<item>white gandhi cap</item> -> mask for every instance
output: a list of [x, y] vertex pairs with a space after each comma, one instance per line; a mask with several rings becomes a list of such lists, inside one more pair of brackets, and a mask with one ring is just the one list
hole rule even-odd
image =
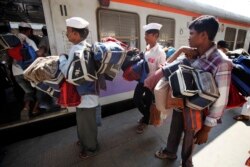
[[150, 23], [148, 24], [143, 26], [143, 28], [145, 32], [149, 30], [154, 30], [152, 29], [156, 30], [160, 30], [162, 26], [161, 24], [155, 23]]
[[30, 24], [29, 23], [22, 22], [17, 26], [21, 27], [26, 28], [32, 28]]
[[68, 19], [66, 19], [66, 26], [74, 28], [81, 29], [86, 28], [89, 24], [89, 22], [80, 17], [72, 17]]

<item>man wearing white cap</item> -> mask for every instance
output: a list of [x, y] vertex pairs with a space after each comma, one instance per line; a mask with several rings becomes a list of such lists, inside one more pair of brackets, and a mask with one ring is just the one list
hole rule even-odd
[[[150, 23], [144, 26], [143, 27], [143, 28], [145, 32], [145, 39], [147, 46], [146, 45], [146, 50], [144, 54], [145, 59], [148, 65], [149, 71], [148, 77], [149, 76], [154, 73], [157, 69], [159, 69], [162, 64], [164, 64], [166, 58], [165, 53], [161, 46], [157, 43], [157, 41], [159, 37], [159, 32], [162, 26], [161, 24], [155, 23]], [[153, 94], [152, 93], [148, 88], [144, 87], [144, 83], [139, 82], [136, 87], [135, 90], [133, 99], [134, 99], [135, 104], [143, 116], [140, 120], [136, 132], [140, 134], [142, 133], [149, 123], [150, 111], [150, 106], [152, 102], [153, 98]], [[144, 99], [143, 101], [143, 97], [144, 95]]]
[[[79, 95], [81, 95], [81, 100], [80, 104], [76, 108], [77, 133], [79, 140], [77, 144], [81, 146], [81, 151], [79, 156], [84, 159], [93, 156], [97, 153], [99, 148], [97, 138], [96, 108], [99, 106], [98, 91], [96, 88], [96, 83], [94, 80], [93, 82], [85, 81], [84, 83], [76, 87]], [[78, 50], [83, 50], [90, 45], [85, 40], [87, 37], [89, 32], [88, 27], [89, 23], [82, 18], [78, 17], [73, 17], [66, 20], [67, 31], [66, 34], [68, 40], [74, 44], [70, 50], [67, 58], [63, 55], [60, 56], [60, 64], [59, 68], [65, 76], [67, 76], [67, 72], [70, 64], [73, 60], [74, 52]]]

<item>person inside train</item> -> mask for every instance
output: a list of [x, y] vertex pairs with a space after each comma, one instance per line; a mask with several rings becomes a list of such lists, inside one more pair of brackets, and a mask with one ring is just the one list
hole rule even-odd
[[38, 46], [41, 40], [41, 36], [34, 34], [34, 30], [32, 27], [30, 33], [28, 37], [35, 42], [36, 45]]
[[[12, 74], [11, 65], [12, 67], [12, 60], [8, 55], [8, 53], [6, 44], [2, 43], [1, 39], [0, 46], [0, 100], [1, 98], [0, 103], [1, 108], [0, 115], [0, 123], [4, 123], [10, 119], [13, 120], [13, 118], [18, 118], [19, 116], [19, 111], [21, 110], [22, 104], [19, 99], [23, 98], [23, 93], [22, 89], [18, 86]], [[0, 19], [0, 36], [5, 35], [14, 35], [12, 34], [11, 33], [11, 27], [9, 21], [10, 20]], [[10, 112], [12, 111], [17, 111], [15, 112]]]
[[48, 38], [47, 27], [45, 26], [43, 26], [41, 30], [42, 30], [43, 35], [38, 46], [40, 50], [42, 50], [44, 54], [42, 55], [46, 56], [51, 55], [50, 48], [49, 40]]
[[227, 41], [221, 40], [217, 42], [217, 48], [223, 52], [223, 53], [227, 54], [228, 50], [229, 52], [228, 46], [226, 42]]
[[[177, 152], [182, 136], [183, 131], [184, 133], [184, 138], [183, 138], [181, 155], [182, 161], [182, 167], [193, 167], [192, 154], [196, 143], [199, 145], [207, 142], [209, 134], [212, 128], [216, 126], [220, 119], [227, 104], [229, 93], [229, 88], [231, 77], [232, 63], [223, 56], [217, 49], [214, 39], [218, 30], [219, 24], [217, 20], [214, 16], [207, 15], [203, 15], [193, 20], [189, 27], [189, 46], [182, 46], [173, 54], [167, 62], [170, 63], [183, 53], [187, 55], [193, 55], [198, 57], [191, 62], [192, 67], [206, 71], [211, 72], [214, 77], [219, 90], [220, 96], [206, 112], [204, 112], [204, 118], [203, 122], [200, 122], [202, 126], [198, 129], [189, 129], [186, 127], [184, 128], [185, 121], [181, 110], [175, 108], [173, 112], [171, 124], [170, 131], [167, 142], [167, 146], [156, 152], [155, 155], [157, 158], [164, 159], [168, 159], [173, 160], [177, 158]], [[184, 110], [189, 110], [186, 106]]]
[[[148, 77], [149, 76], [155, 72], [156, 70], [160, 68], [162, 64], [166, 61], [166, 56], [164, 51], [160, 45], [157, 42], [162, 25], [157, 23], [150, 23], [148, 24], [143, 26], [143, 28], [145, 32], [145, 39], [147, 46], [146, 45], [146, 50], [144, 53], [144, 57], [148, 65], [149, 69]], [[146, 128], [149, 123], [150, 115], [150, 106], [153, 100], [153, 95], [151, 91], [148, 88], [144, 87], [144, 85], [143, 81], [139, 81], [135, 89], [133, 99], [136, 106], [143, 116], [139, 121], [136, 132], [139, 134], [143, 133], [145, 128]]]
[[[21, 120], [28, 120], [30, 114], [31, 108], [33, 113], [36, 113], [38, 109], [38, 105], [36, 101], [36, 90], [32, 87], [30, 82], [25, 79], [24, 78], [23, 71], [24, 71], [22, 67], [18, 64], [16, 60], [13, 60], [12, 67], [12, 71], [16, 81], [21, 88], [22, 88], [25, 93], [24, 98], [24, 106], [21, 112]], [[29, 38], [31, 31], [32, 28], [30, 24], [25, 22], [21, 22], [18, 26], [19, 28], [19, 32], [16, 36], [20, 39], [21, 43], [25, 43], [24, 42], [31, 46], [36, 52], [37, 55], [40, 55], [39, 49], [38, 48], [34, 41]]]
[[[34, 111], [32, 114], [34, 116], [38, 115], [46, 111], [51, 112], [58, 111], [61, 109], [60, 105], [57, 104], [57, 100], [51, 97], [51, 96], [44, 92], [37, 89], [37, 96], [39, 99], [39, 110]], [[41, 30], [43, 34], [43, 35], [39, 40], [38, 49], [39, 47], [40, 56], [44, 57], [49, 56], [51, 55], [50, 51], [50, 47], [47, 33], [47, 29], [46, 26], [43, 26]]]
[[[76, 87], [78, 92], [81, 96], [81, 100], [80, 104], [76, 108], [76, 112], [77, 132], [79, 140], [77, 144], [81, 146], [80, 158], [84, 159], [89, 157], [94, 156], [98, 153], [99, 147], [97, 136], [98, 130], [96, 120], [96, 111], [99, 104], [99, 97], [97, 93], [98, 91], [96, 87], [96, 81], [91, 82], [87, 81]], [[89, 33], [89, 29], [88, 28], [89, 22], [80, 17], [70, 17], [72, 18], [66, 19], [66, 23], [67, 29], [66, 35], [68, 39], [73, 45], [70, 50], [68, 54], [68, 58], [64, 55], [60, 55], [59, 59], [60, 63], [59, 67], [64, 76], [67, 76], [67, 72], [69, 65], [72, 61], [74, 56], [74, 52], [78, 50], [83, 49], [89, 45], [86, 41], [86, 39]]]
[[163, 49], [165, 52], [166, 56], [166, 60], [167, 60], [171, 57], [169, 56], [172, 56], [176, 50], [174, 47], [171, 46], [167, 47], [163, 48]]

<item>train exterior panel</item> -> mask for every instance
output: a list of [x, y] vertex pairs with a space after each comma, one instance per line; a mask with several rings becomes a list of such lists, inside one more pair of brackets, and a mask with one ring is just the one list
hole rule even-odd
[[[165, 18], [173, 21], [171, 34], [171, 45], [177, 48], [183, 45], [188, 45], [188, 41], [189, 31], [188, 26], [192, 20], [202, 14], [212, 14], [218, 17], [220, 24], [220, 28], [215, 40], [217, 41], [225, 38], [227, 28], [231, 28], [235, 30], [235, 36], [237, 36], [240, 29], [246, 32], [244, 42], [241, 46], [246, 50], [248, 50], [250, 39], [250, 33], [249, 29], [250, 25], [250, 18], [241, 18], [242, 20], [235, 14], [228, 17], [228, 13], [217, 8], [198, 3], [193, 3], [189, 1], [180, 0], [182, 1], [154, 0], [114, 0], [110, 1], [110, 4], [107, 8], [100, 5], [99, 1], [77, 0], [72, 1], [62, 0], [42, 0], [47, 28], [48, 30], [49, 38], [51, 42], [51, 49], [53, 54], [67, 53], [71, 45], [68, 41], [66, 35], [65, 19], [75, 16], [79, 16], [84, 18], [90, 22], [90, 33], [87, 40], [91, 43], [98, 41], [103, 37], [101, 23], [99, 22], [105, 22], [105, 17], [103, 13], [116, 12], [132, 14], [136, 17], [138, 17], [137, 35], [134, 31], [129, 33], [130, 43], [134, 35], [137, 37], [136, 46], [143, 50], [146, 46], [144, 39], [144, 33], [141, 27], [149, 22], [149, 17], [163, 19]], [[126, 81], [122, 78], [122, 74], [120, 73], [113, 82], [107, 81], [108, 87], [107, 91], [101, 92], [101, 104], [106, 104], [127, 99], [132, 97], [134, 87], [136, 83]], [[237, 42], [237, 38], [231, 39], [228, 40], [232, 49], [236, 48]], [[118, 37], [112, 32], [105, 32], [107, 36], [112, 35], [110, 36]], [[162, 36], [163, 44], [164, 46], [164, 38], [168, 38], [169, 33], [166, 33], [166, 36]], [[167, 31], [169, 29], [168, 25], [164, 25]], [[120, 24], [126, 26], [126, 22]], [[120, 20], [112, 20], [116, 22]]]

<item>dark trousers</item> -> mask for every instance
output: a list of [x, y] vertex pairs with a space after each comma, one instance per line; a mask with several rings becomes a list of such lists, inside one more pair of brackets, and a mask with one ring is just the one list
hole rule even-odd
[[98, 149], [97, 132], [98, 132], [96, 120], [96, 107], [92, 108], [76, 108], [76, 113], [77, 127], [77, 131], [78, 137], [80, 141], [82, 149], [82, 151], [88, 152], [94, 152]]
[[184, 133], [184, 137], [183, 141], [181, 154], [182, 160], [182, 167], [191, 167], [193, 166], [192, 161], [192, 155], [194, 147], [194, 137], [195, 131], [193, 130], [184, 130], [183, 114], [184, 113], [173, 110], [172, 120], [171, 123], [170, 132], [168, 138], [166, 150], [169, 153], [175, 155], [177, 154], [178, 147], [180, 143], [183, 131]]
[[134, 93], [134, 95], [133, 99], [136, 106], [141, 113], [142, 113], [143, 117], [143, 123], [148, 124], [149, 124], [150, 112], [150, 107], [153, 100], [153, 95], [151, 91], [147, 88], [143, 86], [145, 85], [142, 83], [138, 83], [136, 87]]

